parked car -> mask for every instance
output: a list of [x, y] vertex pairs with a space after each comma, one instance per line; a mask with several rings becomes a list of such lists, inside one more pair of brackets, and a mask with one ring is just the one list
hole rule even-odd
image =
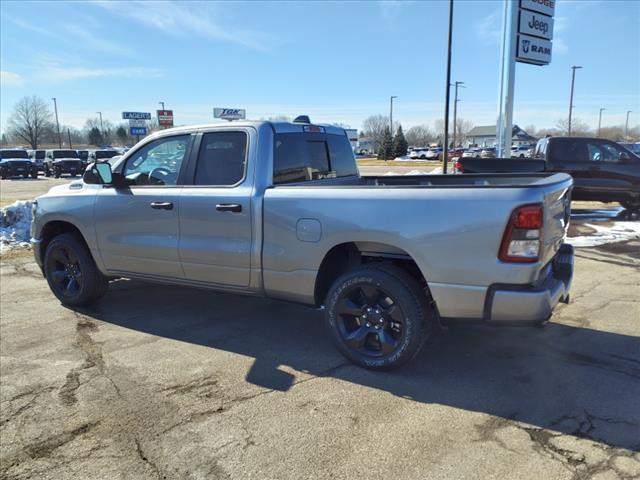
[[[310, 124], [305, 117], [296, 122], [249, 121], [162, 130], [142, 140], [112, 169], [107, 161], [91, 164], [81, 182], [57, 186], [36, 200], [32, 228], [33, 252], [53, 292], [63, 304], [73, 307], [94, 302], [106, 292], [110, 278], [127, 277], [282, 299], [324, 308], [327, 330], [339, 349], [353, 363], [380, 371], [397, 367], [413, 358], [436, 323], [452, 318], [511, 325], [546, 322], [558, 302], [568, 300], [574, 250], [563, 242], [568, 226], [572, 180], [568, 175], [546, 173], [505, 176], [449, 176], [441, 175], [360, 177], [345, 130], [334, 126]], [[108, 301], [119, 302], [116, 293]]]
[[511, 147], [511, 157], [514, 158], [524, 158], [529, 156], [530, 146], [528, 145], [515, 145]]
[[610, 202], [616, 201], [630, 211], [640, 211], [640, 157], [615, 142], [599, 138], [565, 137], [548, 137], [538, 141], [533, 159], [492, 159], [488, 162], [462, 158], [458, 167], [465, 173], [502, 173], [525, 172], [560, 172], [570, 174], [574, 180], [573, 200], [580, 200]]
[[620, 143], [620, 145], [633, 153], [638, 156], [640, 156], [640, 142], [635, 142], [637, 143]]
[[409, 157], [412, 159], [426, 159], [427, 155], [428, 149], [415, 149], [410, 152]]
[[492, 147], [490, 148], [483, 148], [480, 153], [480, 158], [495, 158], [496, 156], [496, 148]]
[[77, 150], [79, 160], [80, 159], [84, 164], [88, 163], [89, 157], [89, 151], [87, 150]]
[[38, 169], [36, 163], [30, 159], [27, 151], [22, 149], [0, 149], [0, 178], [5, 179], [12, 177], [19, 177], [28, 178], [30, 175], [33, 179], [38, 177]]
[[460, 148], [456, 148], [458, 149], [453, 149], [448, 151], [447, 155], [449, 159], [459, 158], [463, 156], [464, 152], [464, 149]]
[[462, 157], [464, 158], [473, 157], [480, 158], [481, 149], [479, 148], [470, 148], [463, 152]]
[[100, 149], [98, 150], [93, 150], [89, 152], [89, 161], [103, 161], [115, 156], [120, 155], [120, 152], [114, 149]]
[[69, 174], [72, 178], [84, 171], [84, 163], [80, 160], [76, 150], [66, 149], [52, 149], [50, 150], [46, 150], [44, 164], [44, 172], [45, 176], [59, 178], [64, 174]]
[[433, 147], [435, 148], [430, 148], [426, 153], [426, 157], [427, 159], [431, 159], [433, 160], [441, 158], [441, 155], [443, 151], [443, 149], [439, 147]]
[[45, 150], [41, 149], [39, 150], [28, 150], [28, 154], [31, 161], [35, 163], [38, 169], [38, 172], [44, 172], [44, 166]]

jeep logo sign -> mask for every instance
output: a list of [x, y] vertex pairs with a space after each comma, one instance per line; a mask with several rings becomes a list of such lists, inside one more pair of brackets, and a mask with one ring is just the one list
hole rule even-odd
[[214, 118], [219, 118], [229, 120], [246, 119], [246, 113], [245, 109], [223, 108], [214, 108]]
[[517, 61], [527, 63], [538, 65], [548, 65], [551, 61], [552, 47], [552, 43], [548, 40], [520, 34], [518, 35], [516, 57]]
[[551, 41], [553, 34], [553, 18], [549, 17], [525, 10], [520, 10], [519, 21], [519, 27], [518, 31], [523, 34], [530, 35], [546, 39]]

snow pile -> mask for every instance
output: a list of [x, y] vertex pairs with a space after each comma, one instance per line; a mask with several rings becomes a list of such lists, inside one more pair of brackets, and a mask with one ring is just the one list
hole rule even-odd
[[0, 210], [0, 253], [4, 253], [15, 248], [28, 248], [30, 237], [30, 226], [32, 219], [32, 201], [17, 201], [12, 204], [5, 207]]
[[595, 231], [594, 233], [572, 237], [567, 237], [566, 242], [576, 247], [592, 247], [610, 243], [622, 242], [640, 238], [640, 222], [610, 222], [605, 225], [595, 224], [589, 224], [585, 223], [584, 226], [589, 227]]

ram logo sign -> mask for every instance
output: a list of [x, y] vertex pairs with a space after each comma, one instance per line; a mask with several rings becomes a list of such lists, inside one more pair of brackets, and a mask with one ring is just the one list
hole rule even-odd
[[516, 59], [520, 62], [538, 65], [546, 65], [551, 62], [552, 48], [552, 43], [548, 40], [520, 34], [517, 40], [517, 46]]
[[246, 109], [224, 108], [214, 108], [214, 118], [219, 118], [228, 120], [232, 120], [245, 119], [246, 117]]

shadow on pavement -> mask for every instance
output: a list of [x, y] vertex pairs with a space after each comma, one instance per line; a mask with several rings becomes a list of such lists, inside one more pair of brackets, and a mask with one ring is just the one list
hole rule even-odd
[[150, 334], [236, 353], [256, 359], [245, 380], [267, 388], [285, 391], [293, 386], [294, 376], [277, 368], [282, 365], [319, 376], [331, 377], [385, 391], [420, 403], [445, 405], [527, 423], [536, 428], [544, 428], [617, 447], [640, 450], [640, 338], [636, 337], [551, 323], [542, 328], [495, 328], [480, 326], [459, 327], [439, 334], [428, 343], [418, 357], [406, 367], [391, 373], [377, 373], [351, 366], [334, 349], [324, 329], [321, 313], [304, 307], [270, 300], [222, 294], [210, 291], [154, 285], [124, 280], [113, 283], [107, 295], [99, 305], [82, 313], [105, 322]]

